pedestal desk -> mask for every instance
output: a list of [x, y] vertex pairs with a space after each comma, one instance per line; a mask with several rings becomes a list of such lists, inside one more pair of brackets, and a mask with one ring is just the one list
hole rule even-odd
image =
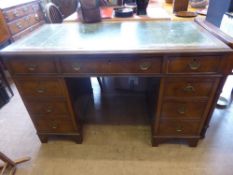
[[[37, 130], [38, 135], [42, 142], [46, 142], [49, 135], [67, 135], [75, 138], [78, 144], [82, 142], [82, 126], [79, 114], [75, 110], [74, 95], [68, 82], [69, 77], [112, 76], [124, 76], [149, 77], [149, 84], [155, 77], [159, 83], [148, 93], [153, 93], [158, 89], [155, 95], [148, 95], [153, 97], [151, 127], [152, 125], [152, 145], [156, 146], [164, 141], [172, 139], [179, 139], [187, 141], [190, 146], [196, 146], [199, 139], [204, 136], [206, 129], [206, 120], [211, 116], [222, 87], [228, 73], [227, 65], [232, 51], [229, 47], [193, 22], [153, 22], [108, 22], [93, 24], [79, 24], [75, 23], [65, 24], [55, 24], [45, 25], [25, 38], [3, 49], [1, 53], [15, 82], [26, 107]], [[82, 86], [81, 80], [77, 87]]]

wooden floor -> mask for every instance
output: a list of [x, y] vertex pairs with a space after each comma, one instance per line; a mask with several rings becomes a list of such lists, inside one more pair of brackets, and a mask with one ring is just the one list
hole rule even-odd
[[[142, 175], [201, 175], [232, 175], [233, 169], [232, 163], [233, 159], [233, 105], [227, 109], [216, 109], [205, 139], [200, 141], [197, 148], [191, 148], [182, 143], [175, 143], [163, 144], [156, 148], [152, 148], [150, 142], [150, 129], [148, 125], [132, 125], [128, 124], [110, 125], [88, 124], [84, 126], [84, 141], [82, 145], [76, 145], [73, 141], [63, 138], [54, 138], [46, 144], [40, 143], [26, 110], [15, 88], [13, 86], [15, 94], [11, 101], [0, 110], [0, 150], [9, 156], [13, 159], [28, 155], [32, 157], [31, 161], [19, 165], [16, 175], [62, 175], [66, 174], [73, 175]], [[100, 89], [96, 88], [93, 93], [97, 95]]]

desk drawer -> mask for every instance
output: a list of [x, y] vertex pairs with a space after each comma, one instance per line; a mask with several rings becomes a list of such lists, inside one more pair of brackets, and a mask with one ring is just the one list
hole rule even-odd
[[52, 115], [50, 116], [57, 115], [67, 115], [69, 114], [69, 110], [67, 102], [63, 100], [54, 100], [52, 101], [27, 101], [27, 106], [30, 113], [34, 115]]
[[164, 96], [167, 97], [208, 97], [211, 95], [212, 89], [214, 86], [216, 82], [216, 79], [214, 78], [166, 78], [166, 79], [164, 83]]
[[57, 72], [54, 60], [50, 59], [46, 59], [26, 58], [16, 58], [18, 59], [13, 59], [9, 60], [10, 71], [14, 74], [48, 74], [55, 73]]
[[201, 56], [197, 57], [172, 57], [168, 58], [167, 65], [167, 72], [170, 73], [217, 73], [221, 64], [221, 57], [219, 56]]
[[38, 11], [38, 13], [32, 14], [29, 15], [19, 19], [10, 23], [9, 24], [9, 28], [12, 34], [13, 35], [14, 35], [27, 28], [37, 23], [43, 19], [41, 19], [41, 15]]
[[8, 24], [10, 31], [12, 34], [13, 35], [25, 29], [29, 26], [28, 21], [31, 19], [28, 17], [24, 17], [22, 18], [21, 18]]
[[197, 135], [198, 130], [199, 126], [200, 123], [198, 121], [180, 120], [166, 120], [164, 119], [160, 121], [160, 124], [158, 129], [158, 133], [159, 135], [170, 136], [184, 136]]
[[188, 119], [192, 118], [197, 119], [201, 119], [201, 118], [203, 115], [206, 108], [207, 102], [203, 101], [196, 102], [190, 101], [186, 102], [172, 101], [164, 101], [162, 105], [161, 116], [163, 118], [184, 118]]
[[65, 119], [55, 119], [57, 120], [49, 119], [37, 119], [33, 121], [38, 131], [41, 132], [58, 133], [75, 132], [76, 130], [74, 124], [73, 125], [72, 121]]
[[61, 59], [60, 61], [61, 65], [60, 63], [62, 73], [69, 73], [73, 74], [82, 73], [108, 73], [109, 71], [109, 65], [107, 60], [105, 59], [84, 59], [86, 58], [80, 59], [73, 58], [71, 59]]
[[111, 73], [146, 73], [144, 74], [151, 73], [160, 73], [161, 71], [162, 59], [160, 58], [156, 58], [146, 59], [141, 58], [143, 59], [116, 59], [111, 60], [110, 64], [111, 68]]
[[37, 79], [30, 78], [32, 79], [26, 78], [19, 78], [15, 79], [17, 86], [24, 97], [61, 97], [65, 96], [64, 89], [63, 85], [61, 80], [57, 79], [47, 78], [35, 78]]
[[12, 36], [13, 40], [15, 41], [20, 39], [24, 37], [41, 26], [46, 22], [43, 21], [39, 21], [41, 22], [37, 23], [34, 25], [19, 33], [17, 33], [17, 34]]

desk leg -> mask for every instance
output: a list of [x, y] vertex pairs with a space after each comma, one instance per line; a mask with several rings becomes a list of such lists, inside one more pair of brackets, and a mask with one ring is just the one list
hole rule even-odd
[[38, 134], [38, 136], [41, 142], [43, 143], [47, 143], [48, 141], [48, 136], [46, 135]]
[[190, 147], [197, 147], [198, 141], [200, 139], [195, 139], [197, 138], [193, 139], [188, 139], [188, 143]]

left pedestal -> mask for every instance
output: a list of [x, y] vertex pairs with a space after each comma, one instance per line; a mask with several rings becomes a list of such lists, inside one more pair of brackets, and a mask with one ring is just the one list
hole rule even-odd
[[55, 62], [52, 58], [41, 58], [40, 61], [35, 58], [33, 59], [25, 57], [24, 58], [10, 59], [7, 60], [7, 64], [8, 68], [13, 76], [14, 81], [32, 120], [37, 131], [39, 137], [42, 143], [46, 143], [50, 136], [68, 136], [74, 139], [78, 143], [82, 143], [81, 125], [76, 114], [74, 112], [70, 96], [64, 78], [57, 76], [57, 71], [56, 67]]

